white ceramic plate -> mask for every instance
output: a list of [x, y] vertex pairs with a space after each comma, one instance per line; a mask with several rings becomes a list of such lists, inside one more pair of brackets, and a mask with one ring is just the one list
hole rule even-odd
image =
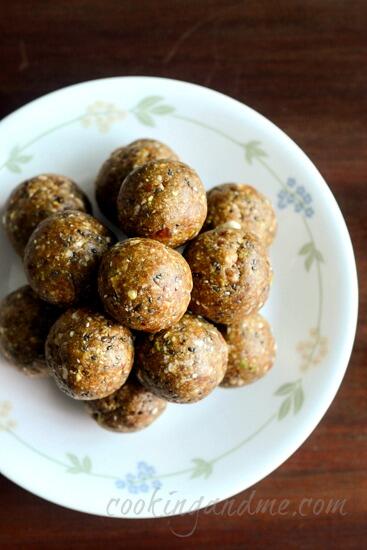
[[[94, 514], [130, 517], [147, 517], [167, 515], [202, 507], [240, 492], [273, 471], [297, 449], [316, 426], [332, 401], [344, 374], [353, 344], [357, 313], [357, 278], [352, 246], [342, 215], [326, 183], [306, 155], [281, 131], [270, 122], [243, 104], [211, 90], [187, 83], [157, 78], [129, 77], [93, 81], [66, 88], [34, 101], [3, 120], [0, 126], [0, 203], [2, 207], [12, 188], [20, 181], [41, 172], [54, 172], [72, 176], [93, 198], [93, 181], [100, 165], [113, 149], [140, 137], [156, 138], [168, 143], [184, 161], [196, 168], [208, 188], [227, 181], [250, 183], [269, 196], [277, 210], [279, 229], [271, 254], [275, 275], [270, 298], [263, 311], [272, 325], [278, 345], [276, 365], [264, 379], [250, 386], [234, 390], [220, 389], [196, 405], [169, 405], [165, 414], [150, 428], [139, 433], [122, 435], [105, 432], [85, 414], [83, 406], [60, 393], [51, 380], [29, 380], [1, 359], [0, 366], [0, 467], [3, 474], [24, 488], [44, 498], [67, 507]], [[13, 290], [25, 281], [20, 262], [1, 231], [0, 296]]]

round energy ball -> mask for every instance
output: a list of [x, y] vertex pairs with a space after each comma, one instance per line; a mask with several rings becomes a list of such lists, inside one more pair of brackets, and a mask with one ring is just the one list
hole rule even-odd
[[24, 258], [24, 266], [29, 283], [33, 289], [41, 298], [50, 303], [60, 306], [68, 307], [90, 296], [95, 288], [99, 262], [102, 255], [112, 243], [113, 237], [109, 230], [97, 220], [88, 214], [76, 211], [67, 211], [48, 218], [41, 223], [32, 234], [26, 247]]
[[237, 222], [242, 229], [255, 235], [264, 246], [268, 247], [273, 241], [276, 231], [277, 224], [275, 212], [270, 202], [265, 196], [249, 185], [232, 183], [228, 183], [214, 187], [207, 193], [208, 207], [208, 213], [205, 225], [205, 230], [210, 230], [228, 222]]
[[133, 379], [129, 379], [121, 388], [109, 396], [103, 399], [88, 402], [87, 406], [87, 410], [98, 424], [102, 427], [108, 430], [121, 433], [138, 431], [147, 427], [153, 423], [166, 409], [167, 403], [146, 389], [137, 381]]
[[177, 155], [165, 144], [153, 139], [139, 139], [124, 147], [116, 149], [104, 163], [101, 168], [95, 184], [96, 198], [99, 207], [104, 215], [110, 220], [117, 223], [117, 198], [122, 183], [129, 173], [139, 167], [151, 161], [161, 159], [178, 160]]
[[11, 293], [3, 299], [0, 305], [0, 351], [12, 364], [20, 369], [24, 374], [34, 377], [46, 377], [49, 373], [46, 363], [44, 348], [47, 336], [52, 326], [61, 312], [52, 306], [40, 300], [33, 291], [30, 286], [26, 285]]
[[227, 367], [228, 351], [226, 343], [217, 328], [200, 317], [187, 314], [173, 327], [154, 335], [141, 337], [138, 341], [136, 350], [137, 360], [137, 377], [145, 387], [160, 397], [178, 403], [192, 403], [203, 399], [215, 389], [222, 380]]
[[117, 201], [120, 228], [129, 236], [149, 237], [172, 247], [177, 247], [196, 236], [200, 231], [204, 223], [207, 212], [207, 203], [205, 189], [199, 177], [195, 171], [184, 163], [177, 161], [159, 160], [148, 163], [129, 174], [121, 186]]
[[221, 331], [228, 345], [229, 354], [227, 371], [221, 384], [224, 387], [239, 387], [250, 383], [264, 376], [270, 369], [273, 365], [275, 360], [276, 344], [270, 328], [269, 324], [265, 318], [259, 314], [252, 314], [231, 325], [221, 327]]
[[3, 223], [8, 236], [17, 253], [23, 257], [25, 247], [32, 233], [39, 223], [48, 217], [56, 213], [67, 210], [79, 210], [85, 212], [91, 212], [89, 200], [74, 182], [68, 178], [60, 175], [50, 174], [42, 174], [23, 182], [14, 189], [6, 203]]
[[54, 324], [48, 336], [46, 343], [46, 360], [59, 388], [72, 398], [82, 400], [90, 400], [103, 398], [111, 394], [123, 385], [132, 369], [134, 354], [132, 333], [127, 329], [101, 314], [86, 308], [73, 309], [66, 311]]
[[176, 251], [154, 240], [139, 238], [134, 238], [116, 244], [103, 256], [100, 267], [98, 281], [98, 288], [101, 300], [107, 312], [119, 322], [132, 329], [149, 332], [156, 332], [167, 328], [177, 322], [184, 314], [190, 301], [190, 294], [192, 287], [192, 278], [190, 268], [182, 256]]
[[192, 271], [194, 285], [193, 286], [190, 308], [194, 313], [202, 315], [217, 323], [229, 324], [260, 309], [267, 298], [271, 281], [272, 273], [266, 250], [254, 236], [241, 230], [222, 227], [201, 234], [185, 249], [185, 256]]

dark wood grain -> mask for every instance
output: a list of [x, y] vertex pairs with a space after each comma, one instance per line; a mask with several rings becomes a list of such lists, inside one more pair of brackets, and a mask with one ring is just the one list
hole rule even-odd
[[[303, 498], [346, 499], [346, 515], [336, 514], [273, 516], [269, 513], [218, 516], [201, 512], [197, 518], [191, 516], [147, 521], [116, 520], [93, 517], [60, 508], [27, 493], [4, 478], [0, 477], [0, 547], [69, 548], [113, 547], [118, 548], [204, 547], [247, 548], [362, 548], [365, 542], [367, 510], [367, 278], [367, 186], [367, 70], [367, 2], [363, 0], [245, 0], [235, 2], [231, 0], [139, 0], [56, 0], [49, 2], [20, 0], [1, 4], [0, 31], [0, 117], [42, 94], [79, 81], [114, 75], [157, 75], [191, 81], [211, 87], [245, 102], [272, 120], [292, 137], [314, 161], [328, 182], [340, 205], [350, 230], [358, 262], [360, 289], [360, 319], [354, 352], [342, 387], [322, 422], [305, 444], [278, 470], [255, 486], [255, 502], [265, 498], [290, 499], [290, 510], [296, 510]], [[236, 498], [237, 504], [251, 494], [251, 489]]]

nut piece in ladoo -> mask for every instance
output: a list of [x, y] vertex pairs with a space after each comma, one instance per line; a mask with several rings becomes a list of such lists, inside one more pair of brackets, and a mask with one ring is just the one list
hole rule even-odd
[[98, 288], [100, 297], [107, 312], [119, 322], [132, 329], [149, 332], [155, 332], [165, 329], [179, 321], [186, 311], [190, 300], [190, 294], [192, 287], [192, 278], [190, 268], [181, 254], [157, 241], [149, 239], [133, 238], [116, 244], [103, 256], [100, 267], [98, 281]]
[[231, 325], [221, 327], [220, 329], [228, 345], [229, 352], [228, 365], [226, 373], [221, 385], [224, 387], [239, 387], [250, 383], [264, 376], [272, 367], [275, 360], [276, 344], [268, 322], [263, 316], [257, 313], [243, 318], [243, 319]]
[[116, 149], [104, 163], [101, 168], [95, 183], [96, 197], [97, 202], [103, 214], [111, 221], [117, 223], [117, 198], [122, 183], [129, 173], [141, 166], [151, 161], [161, 159], [178, 160], [177, 155], [166, 145], [158, 140], [148, 139], [139, 139], [126, 146]]
[[134, 352], [132, 335], [129, 330], [103, 315], [94, 311], [84, 308], [73, 309], [66, 311], [57, 321], [52, 328], [46, 342], [46, 357], [47, 363], [60, 389], [72, 398], [82, 400], [90, 400], [103, 398], [111, 394], [122, 386], [130, 373], [133, 364]]
[[199, 314], [217, 323], [229, 324], [260, 309], [266, 300], [268, 296], [272, 273], [267, 252], [255, 236], [242, 230], [223, 226], [201, 234], [185, 249], [185, 257], [192, 271], [193, 279], [193, 287], [190, 308], [194, 313]]
[[165, 160], [151, 162], [132, 172], [124, 181], [119, 191], [118, 202], [119, 225], [127, 235], [152, 238], [172, 247], [178, 247], [196, 236], [203, 226], [207, 212], [207, 200], [204, 186], [196, 172], [191, 168], [182, 162]]
[[41, 174], [23, 182], [16, 187], [11, 194], [6, 204], [3, 219], [5, 229], [12, 244], [19, 255], [23, 256], [25, 247], [33, 231], [43, 220], [52, 215], [67, 210], [78, 210], [84, 212], [91, 212], [91, 207], [88, 198], [73, 181], [66, 177], [54, 174]]
[[186, 314], [178, 323], [166, 330], [150, 336], [145, 335], [138, 339], [136, 351], [137, 367], [137, 377], [144, 386], [160, 397], [178, 403], [191, 403], [201, 400], [211, 393], [223, 379], [227, 365], [228, 352], [227, 345], [217, 328], [202, 318], [191, 314]]
[[130, 379], [119, 389], [108, 397], [87, 403], [87, 410], [92, 417], [101, 427], [111, 431], [124, 433], [138, 431], [151, 425], [164, 411], [167, 405], [166, 401], [158, 397], [142, 386], [139, 382], [132, 378], [128, 378]]
[[37, 377], [46, 377], [49, 373], [46, 363], [44, 348], [47, 336], [52, 326], [61, 312], [56, 308], [39, 299], [29, 285], [22, 287], [5, 297], [0, 304], [0, 351], [10, 362], [28, 376]]
[[277, 225], [275, 212], [269, 200], [262, 194], [250, 185], [231, 183], [215, 186], [207, 193], [208, 207], [208, 213], [205, 225], [205, 230], [210, 230], [215, 228], [228, 222], [237, 222], [241, 228], [248, 232], [253, 233], [265, 247], [270, 246], [273, 241], [276, 231]]
[[24, 259], [24, 266], [29, 283], [35, 292], [44, 300], [56, 305], [66, 307], [73, 305], [87, 299], [95, 291], [98, 268], [101, 256], [113, 242], [113, 234], [97, 220], [88, 214], [76, 211], [67, 211], [48, 218], [41, 223], [32, 234], [26, 247]]

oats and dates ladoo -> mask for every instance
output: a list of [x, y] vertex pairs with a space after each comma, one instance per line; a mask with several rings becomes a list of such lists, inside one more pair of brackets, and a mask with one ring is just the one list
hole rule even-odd
[[32, 234], [27, 244], [24, 257], [24, 266], [29, 283], [33, 289], [42, 299], [58, 306], [67, 307], [87, 299], [95, 291], [98, 267], [102, 254], [106, 251], [113, 241], [112, 233], [96, 219], [86, 213], [75, 211], [67, 211], [50, 217], [43, 221]]
[[19, 255], [23, 256], [25, 247], [33, 231], [43, 220], [52, 215], [67, 210], [78, 210], [84, 212], [91, 212], [91, 207], [87, 197], [72, 180], [64, 176], [53, 174], [41, 174], [25, 181], [18, 185], [11, 194], [6, 204], [3, 219], [5, 229], [12, 244]]
[[203, 226], [207, 212], [207, 202], [205, 189], [197, 173], [187, 165], [179, 161], [157, 160], [144, 165], [128, 175], [121, 186], [118, 197], [118, 206], [119, 224], [122, 230], [128, 235], [152, 238], [172, 247], [178, 247], [196, 236]]
[[260, 309], [266, 300], [268, 295], [272, 273], [268, 256], [266, 250], [254, 236], [241, 230], [223, 226], [201, 234], [185, 249], [185, 257], [192, 271], [193, 279], [193, 288], [191, 298], [190, 309], [195, 313], [203, 316], [217, 323], [229, 324]]
[[167, 405], [166, 401], [160, 398], [145, 388], [136, 379], [130, 378], [120, 389], [119, 389], [108, 397], [93, 401], [89, 401], [86, 406], [89, 413], [92, 417], [101, 427], [111, 431], [124, 433], [138, 431], [151, 425], [164, 411]]
[[276, 232], [277, 224], [274, 210], [269, 200], [262, 194], [250, 185], [231, 183], [227, 183], [216, 186], [207, 193], [208, 209], [208, 213], [205, 224], [205, 230], [210, 230], [215, 228], [228, 222], [237, 222], [243, 230], [255, 234], [264, 246], [268, 247], [273, 241]]
[[221, 385], [224, 387], [239, 387], [250, 383], [264, 376], [271, 368], [275, 362], [276, 346], [275, 341], [271, 331], [270, 325], [264, 317], [258, 313], [243, 318], [239, 321], [230, 325], [221, 327], [220, 329], [228, 345], [229, 352], [228, 365], [226, 373]]
[[157, 241], [151, 239], [133, 238], [116, 244], [106, 252], [102, 259], [99, 271], [98, 286], [100, 297], [107, 312], [119, 322], [132, 329], [149, 332], [155, 332], [165, 329], [179, 321], [186, 311], [190, 300], [190, 294], [192, 287], [192, 278], [190, 268], [181, 254]]
[[145, 335], [138, 338], [136, 351], [137, 377], [143, 385], [161, 398], [178, 403], [191, 403], [201, 400], [211, 393], [223, 379], [227, 365], [228, 352], [227, 345], [217, 328], [201, 317], [190, 314], [186, 314], [178, 323], [166, 330], [153, 335]]
[[25, 374], [34, 377], [43, 377], [48, 375], [44, 349], [47, 336], [50, 329], [60, 314], [60, 310], [39, 299], [30, 286], [26, 285], [11, 293], [3, 299], [0, 305], [0, 350], [5, 357]]
[[46, 342], [46, 358], [48, 366], [52, 373], [59, 388], [69, 396], [81, 400], [90, 400], [103, 398], [111, 394], [122, 386], [130, 373], [133, 364], [134, 352], [132, 335], [129, 330], [102, 314], [86, 308], [71, 308], [61, 315], [51, 329]]
[[139, 139], [126, 146], [116, 149], [104, 163], [100, 170], [95, 183], [96, 200], [103, 214], [111, 221], [116, 223], [117, 219], [117, 198], [122, 183], [129, 173], [138, 168], [151, 161], [161, 159], [178, 160], [177, 155], [166, 145], [158, 140], [148, 139]]

